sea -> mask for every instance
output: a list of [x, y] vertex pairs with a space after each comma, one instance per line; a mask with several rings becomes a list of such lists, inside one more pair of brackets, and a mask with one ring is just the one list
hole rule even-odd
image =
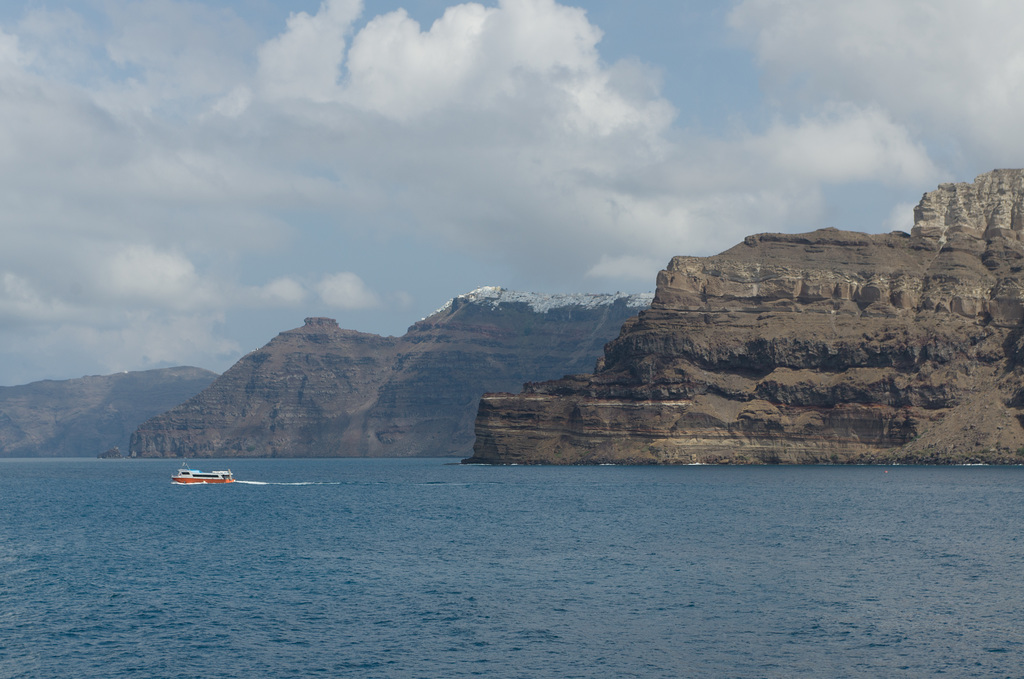
[[466, 466], [449, 459], [246, 459], [195, 462], [202, 470], [232, 468], [237, 484], [172, 485], [173, 460], [0, 459], [0, 678], [509, 677], [1024, 677], [1024, 468], [887, 466], [635, 467]]

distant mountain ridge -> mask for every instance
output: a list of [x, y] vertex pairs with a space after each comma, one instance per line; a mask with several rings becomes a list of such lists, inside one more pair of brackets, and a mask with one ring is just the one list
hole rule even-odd
[[266, 345], [242, 358], [205, 390], [179, 406], [142, 424], [131, 438], [130, 452], [145, 457], [181, 456], [196, 457], [284, 457], [462, 455], [472, 451], [473, 423], [479, 398], [486, 391], [519, 389], [523, 383], [592, 369], [606, 342], [616, 337], [623, 322], [650, 305], [653, 295], [604, 294], [544, 295], [484, 286], [454, 299], [412, 326], [403, 337], [384, 337], [340, 328], [332, 318], [308, 317], [302, 327], [281, 333]]
[[116, 446], [127, 454], [130, 436], [140, 423], [190, 398], [215, 381], [216, 373], [196, 367], [175, 367], [163, 369], [129, 372], [64, 380], [46, 380], [18, 386], [0, 387], [0, 457], [61, 457], [96, 456]]

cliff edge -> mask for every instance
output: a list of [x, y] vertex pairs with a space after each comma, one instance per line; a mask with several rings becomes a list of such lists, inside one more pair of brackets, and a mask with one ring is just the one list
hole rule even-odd
[[623, 326], [619, 337], [608, 345], [595, 373], [527, 385], [521, 394], [486, 394], [479, 405], [474, 455], [464, 462], [573, 464], [588, 463], [1024, 463], [1024, 170], [998, 170], [978, 176], [973, 183], [944, 184], [921, 198], [912, 233], [868, 234], [825, 229], [801, 235], [761, 234], [713, 257], [675, 257], [659, 275], [653, 306]]
[[333, 318], [309, 317], [301, 327], [281, 333], [262, 348], [245, 356], [202, 392], [177, 407], [142, 424], [131, 436], [131, 454], [143, 457], [348, 457], [465, 456], [472, 450], [474, 420], [480, 396], [486, 391], [517, 389], [526, 381], [552, 378], [593, 368], [606, 342], [614, 337], [623, 322], [650, 304], [652, 295], [614, 294], [546, 295], [485, 287], [455, 298], [397, 338], [341, 329]]

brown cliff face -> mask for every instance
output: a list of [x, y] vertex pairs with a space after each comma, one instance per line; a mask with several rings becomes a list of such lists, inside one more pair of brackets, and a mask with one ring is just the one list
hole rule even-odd
[[974, 184], [947, 184], [925, 195], [915, 212], [914, 232], [872, 235], [828, 229], [801, 235], [760, 234], [713, 258], [677, 257], [659, 274], [653, 307], [625, 324], [618, 339], [609, 344], [595, 374], [527, 386], [523, 394], [488, 394], [482, 398], [476, 424], [477, 439], [471, 463], [657, 463], [984, 462], [1023, 463], [1024, 371], [1024, 170], [998, 170], [978, 177]]
[[628, 317], [650, 304], [650, 296], [596, 295], [543, 297], [487, 288], [460, 297], [415, 325], [401, 338], [372, 335], [339, 328], [333, 319], [309, 318], [303, 327], [281, 333], [264, 347], [244, 357], [197, 397], [141, 425], [131, 440], [131, 451], [140, 456], [228, 457], [233, 456], [273, 457], [469, 455], [473, 442], [473, 424], [479, 398], [485, 391], [518, 389], [525, 381], [551, 378], [592, 368], [603, 347]]

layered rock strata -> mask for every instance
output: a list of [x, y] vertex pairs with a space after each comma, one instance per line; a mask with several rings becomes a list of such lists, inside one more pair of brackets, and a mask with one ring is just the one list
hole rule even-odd
[[925, 195], [916, 209], [913, 233], [865, 234], [826, 229], [802, 235], [761, 234], [713, 257], [675, 257], [659, 275], [653, 306], [623, 326], [619, 337], [608, 345], [595, 373], [527, 385], [521, 394], [485, 394], [478, 410], [474, 455], [466, 462], [575, 464], [582, 463], [689, 463], [1024, 462], [1024, 332], [1024, 170], [998, 170], [979, 176], [974, 183], [946, 184]]
[[229, 457], [234, 456], [269, 457], [374, 456], [384, 457], [466, 455], [472, 451], [474, 418], [480, 396], [486, 391], [518, 389], [524, 381], [553, 378], [593, 368], [606, 342], [615, 336], [623, 321], [649, 305], [652, 295], [539, 295], [486, 287], [453, 299], [435, 313], [412, 326], [403, 337], [384, 337], [340, 328], [332, 318], [308, 318], [300, 328], [281, 333], [261, 349], [246, 355], [198, 396], [140, 426], [131, 439], [131, 453], [141, 456]]

